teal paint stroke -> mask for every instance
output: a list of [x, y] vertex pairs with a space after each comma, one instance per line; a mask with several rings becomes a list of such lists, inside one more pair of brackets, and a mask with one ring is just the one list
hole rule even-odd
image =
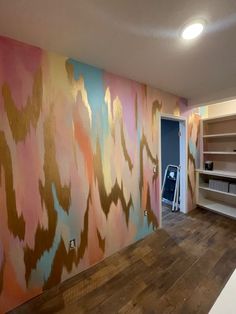
[[99, 138], [101, 146], [103, 146], [105, 137], [109, 131], [108, 113], [108, 109], [105, 103], [105, 91], [103, 71], [97, 68], [80, 62], [72, 59], [68, 59], [67, 62], [73, 65], [74, 73], [74, 79], [78, 80], [83, 76], [85, 88], [87, 92], [88, 101], [92, 112], [92, 129], [93, 141], [95, 142], [97, 138]]
[[[54, 203], [54, 209], [56, 210], [58, 219], [57, 223], [57, 227], [53, 244], [49, 251], [44, 252], [37, 264], [36, 269], [33, 273], [32, 271], [31, 279], [31, 283], [37, 283], [42, 282], [44, 283], [49, 278], [51, 271], [51, 267], [56, 254], [56, 252], [60, 243], [62, 234], [61, 226], [63, 225], [70, 226], [70, 221], [71, 217], [66, 213], [60, 205], [58, 199], [55, 185], [53, 182], [52, 187], [52, 191]], [[78, 230], [73, 228], [68, 229], [70, 233], [69, 236], [70, 239], [75, 238], [77, 238], [77, 234]]]
[[148, 220], [146, 215], [145, 217], [144, 215], [143, 220], [140, 216], [141, 213], [136, 210], [138, 209], [134, 209], [130, 211], [130, 222], [131, 222], [136, 226], [137, 230], [137, 232], [133, 241], [134, 242], [135, 242], [145, 237], [153, 232], [153, 228], [152, 224], [148, 224]]

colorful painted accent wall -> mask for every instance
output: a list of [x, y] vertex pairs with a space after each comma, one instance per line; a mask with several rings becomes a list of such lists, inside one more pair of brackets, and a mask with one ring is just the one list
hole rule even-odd
[[[196, 167], [198, 139], [197, 140], [199, 115], [187, 113], [185, 100], [138, 83], [114, 75], [71, 59], [45, 52], [40, 49], [5, 38], [0, 37], [0, 220], [0, 313], [11, 309], [96, 263], [115, 252], [149, 234], [159, 226], [160, 216], [159, 173], [153, 175], [153, 166], [159, 163], [159, 115], [161, 111], [178, 115], [183, 113], [189, 115], [189, 208], [194, 207], [194, 167]], [[69, 251], [69, 240], [75, 238], [77, 248]]]
[[199, 110], [199, 109], [187, 113], [188, 119], [188, 210], [194, 209], [196, 206], [196, 175], [195, 170], [199, 168], [200, 166], [200, 122], [201, 116]]

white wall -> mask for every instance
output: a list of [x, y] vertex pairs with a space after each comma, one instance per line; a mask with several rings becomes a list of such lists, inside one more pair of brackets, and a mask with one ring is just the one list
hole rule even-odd
[[215, 117], [228, 114], [236, 114], [236, 99], [234, 100], [228, 101], [215, 104], [209, 105], [208, 108], [208, 118]]

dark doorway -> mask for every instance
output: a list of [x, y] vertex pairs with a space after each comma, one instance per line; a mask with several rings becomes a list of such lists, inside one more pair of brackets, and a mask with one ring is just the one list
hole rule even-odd
[[180, 162], [180, 148], [179, 127], [179, 121], [175, 121], [171, 120], [161, 119], [161, 141], [162, 163], [162, 183], [163, 181], [166, 167], [170, 164], [173, 165], [179, 166]]

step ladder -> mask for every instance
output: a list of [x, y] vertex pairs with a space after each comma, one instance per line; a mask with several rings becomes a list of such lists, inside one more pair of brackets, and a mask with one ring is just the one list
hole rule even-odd
[[175, 165], [168, 165], [166, 168], [163, 182], [161, 194], [162, 196], [162, 201], [172, 205], [171, 206], [172, 213], [179, 210], [179, 201], [180, 181], [180, 167]]

